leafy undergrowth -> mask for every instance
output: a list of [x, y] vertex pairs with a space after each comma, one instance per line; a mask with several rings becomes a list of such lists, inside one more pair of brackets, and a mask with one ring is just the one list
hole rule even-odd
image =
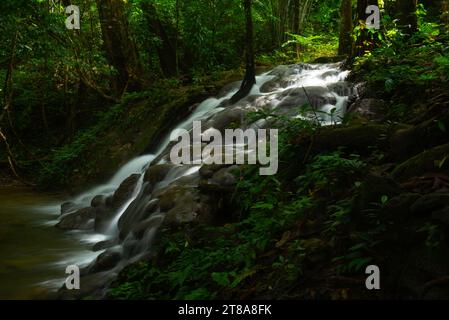
[[423, 22], [420, 27], [420, 31], [415, 34], [411, 39], [406, 40], [405, 36], [395, 29], [390, 30], [386, 35], [379, 35], [382, 39], [379, 44], [379, 48], [356, 59], [354, 66], [354, 79], [366, 81], [371, 88], [381, 97], [390, 103], [386, 116], [390, 121], [411, 121], [418, 117], [422, 118], [423, 114], [428, 110], [432, 102], [447, 102], [449, 97], [449, 37], [446, 29], [436, 24]]

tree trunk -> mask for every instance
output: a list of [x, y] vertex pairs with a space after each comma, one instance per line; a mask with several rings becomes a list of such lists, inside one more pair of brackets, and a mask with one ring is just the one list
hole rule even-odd
[[443, 25], [444, 24], [446, 27], [449, 23], [449, 0], [442, 0], [440, 3], [441, 12], [440, 19]]
[[255, 74], [254, 49], [253, 44], [253, 30], [252, 11], [251, 9], [252, 5], [251, 0], [245, 0], [243, 1], [246, 20], [246, 35], [245, 39], [246, 51], [246, 70], [244, 78], [241, 86], [239, 90], [231, 99], [231, 103], [235, 103], [243, 98], [248, 95], [256, 81]]
[[401, 28], [404, 33], [410, 36], [417, 31], [417, 18], [416, 14], [417, 0], [398, 0], [397, 2], [398, 24]]
[[98, 9], [104, 45], [108, 62], [116, 69], [117, 73], [114, 78], [112, 87], [115, 95], [120, 97], [127, 88], [132, 87], [137, 87], [139, 79], [141, 75], [141, 69], [138, 60], [137, 51], [133, 42], [129, 37], [128, 24], [125, 14], [124, 3], [122, 0], [96, 0]]
[[378, 0], [357, 0], [357, 25], [363, 26], [357, 39], [354, 48], [353, 52], [353, 56], [358, 56], [362, 55], [367, 51], [374, 47], [374, 42], [369, 35], [365, 26], [366, 20], [367, 19], [366, 8], [370, 5], [374, 5], [378, 6]]
[[[294, 0], [293, 5], [293, 19], [292, 32], [295, 34], [299, 35], [300, 33], [300, 1], [302, 0]], [[299, 59], [300, 49], [300, 44], [298, 43], [296, 43], [296, 49], [295, 47], [297, 58], [298, 59]]]
[[151, 32], [160, 39], [161, 45], [156, 47], [156, 51], [159, 59], [160, 66], [162, 73], [166, 76], [176, 76], [178, 68], [177, 61], [177, 34], [175, 40], [171, 39], [170, 38], [166, 31], [166, 28], [160, 20], [157, 14], [156, 9], [152, 1], [146, 0], [141, 2], [141, 7], [144, 14], [145, 19]]
[[350, 55], [352, 51], [352, 31], [353, 27], [352, 20], [352, 0], [342, 0], [341, 4], [340, 13], [341, 19], [339, 39], [339, 43], [338, 54], [341, 55]]

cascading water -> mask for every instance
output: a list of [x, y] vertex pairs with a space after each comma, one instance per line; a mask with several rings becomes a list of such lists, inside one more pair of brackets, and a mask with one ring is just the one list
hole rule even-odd
[[[246, 98], [233, 105], [226, 102], [239, 89], [237, 84], [218, 98], [209, 98], [204, 101], [183, 121], [174, 128], [191, 130], [193, 121], [201, 121], [205, 124], [203, 130], [211, 128], [222, 130], [231, 123], [243, 118], [246, 113], [266, 108], [293, 117], [298, 117], [298, 108], [305, 104], [311, 105], [318, 114], [323, 125], [337, 122], [344, 115], [348, 98], [352, 93], [352, 87], [344, 80], [349, 72], [340, 70], [340, 64], [317, 65], [305, 64], [288, 66], [280, 66], [255, 78], [257, 83]], [[122, 261], [111, 268], [116, 271], [131, 261], [138, 259], [148, 252], [151, 247], [151, 242], [166, 213], [163, 209], [169, 209], [158, 203], [158, 197], [172, 186], [182, 186], [197, 187], [199, 178], [199, 165], [170, 166], [168, 155], [170, 151], [170, 132], [159, 143], [155, 153], [136, 158], [123, 166], [109, 182], [82, 194], [72, 200], [74, 204], [71, 213], [81, 208], [90, 206], [93, 198], [99, 194], [111, 198], [121, 183], [133, 173], [139, 176], [128, 197], [113, 213], [108, 223], [100, 233], [90, 235], [90, 239], [111, 240], [112, 245], [106, 250], [118, 252]], [[167, 171], [162, 179], [152, 184], [146, 179], [145, 174], [151, 167], [168, 165]], [[250, 124], [249, 127], [263, 127], [265, 122], [260, 120], [256, 123]], [[104, 248], [99, 254], [105, 253]]]

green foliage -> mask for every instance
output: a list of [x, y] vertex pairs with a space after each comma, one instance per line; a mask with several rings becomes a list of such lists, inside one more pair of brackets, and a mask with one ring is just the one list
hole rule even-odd
[[346, 159], [339, 150], [329, 154], [316, 156], [313, 160], [312, 163], [307, 166], [305, 173], [297, 178], [296, 182], [302, 192], [312, 192], [312, 193], [324, 190], [331, 193], [336, 189], [348, 187], [353, 184], [354, 179], [360, 176], [363, 171], [365, 164], [360, 160], [358, 155], [351, 155]]

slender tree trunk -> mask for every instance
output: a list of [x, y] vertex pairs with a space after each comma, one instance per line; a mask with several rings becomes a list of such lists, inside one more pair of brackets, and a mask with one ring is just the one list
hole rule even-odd
[[121, 0], [96, 0], [98, 9], [105, 50], [108, 61], [116, 70], [117, 74], [114, 78], [113, 85], [113, 89], [116, 96], [121, 96], [126, 89], [131, 85], [131, 87], [137, 86], [141, 75], [141, 71], [138, 59], [137, 51], [133, 42], [130, 38], [128, 28], [128, 23], [125, 14], [124, 2]]
[[441, 12], [440, 19], [443, 25], [444, 24], [445, 26], [449, 25], [449, 0], [442, 0], [440, 3]]
[[175, 48], [176, 68], [176, 74], [179, 75], [179, 30], [179, 23], [180, 9], [180, 5], [179, 0], [176, 0], [176, 25], [175, 44]]
[[239, 90], [231, 99], [231, 103], [235, 103], [243, 98], [248, 95], [256, 81], [255, 74], [254, 49], [253, 42], [253, 35], [252, 6], [252, 0], [243, 0], [246, 22], [246, 35], [245, 39], [246, 51], [246, 70], [244, 78], [241, 86]]
[[339, 43], [338, 54], [341, 55], [350, 55], [352, 51], [352, 31], [353, 27], [352, 20], [352, 0], [342, 0], [341, 4], [340, 13], [341, 19], [339, 39]]
[[[302, 0], [294, 0], [293, 5], [293, 22], [292, 26], [293, 30], [292, 29], [293, 33], [299, 35], [300, 33], [300, 1]], [[300, 49], [300, 44], [298, 43], [296, 43], [296, 51], [297, 59], [299, 59]]]
[[397, 3], [398, 24], [400, 26], [404, 33], [410, 36], [417, 31], [417, 18], [416, 14], [417, 4], [417, 0], [398, 0]]
[[366, 8], [370, 5], [374, 5], [378, 6], [378, 0], [357, 0], [357, 25], [363, 26], [357, 39], [354, 48], [353, 52], [353, 56], [358, 56], [362, 55], [367, 51], [374, 47], [374, 42], [369, 35], [365, 27], [366, 17], [367, 19]]
[[165, 76], [173, 76], [177, 74], [178, 66], [177, 52], [178, 40], [177, 29], [176, 32], [176, 39], [173, 41], [166, 32], [166, 28], [160, 20], [158, 16], [157, 12], [152, 0], [146, 0], [141, 2], [141, 7], [144, 14], [145, 19], [151, 32], [155, 35], [160, 38], [161, 42], [161, 46], [157, 46], [156, 50], [159, 60], [160, 66], [162, 71]]
[[12, 43], [12, 48], [7, 70], [3, 91], [4, 96], [3, 99], [3, 106], [0, 113], [0, 138], [4, 145], [5, 146], [6, 154], [10, 168], [14, 175], [20, 180], [20, 176], [18, 174], [16, 169], [17, 163], [14, 155], [12, 151], [6, 135], [3, 130], [3, 122], [5, 119], [5, 114], [8, 119], [11, 126], [10, 112], [12, 97], [12, 76], [14, 69], [15, 52], [18, 38], [18, 31], [16, 31]]

